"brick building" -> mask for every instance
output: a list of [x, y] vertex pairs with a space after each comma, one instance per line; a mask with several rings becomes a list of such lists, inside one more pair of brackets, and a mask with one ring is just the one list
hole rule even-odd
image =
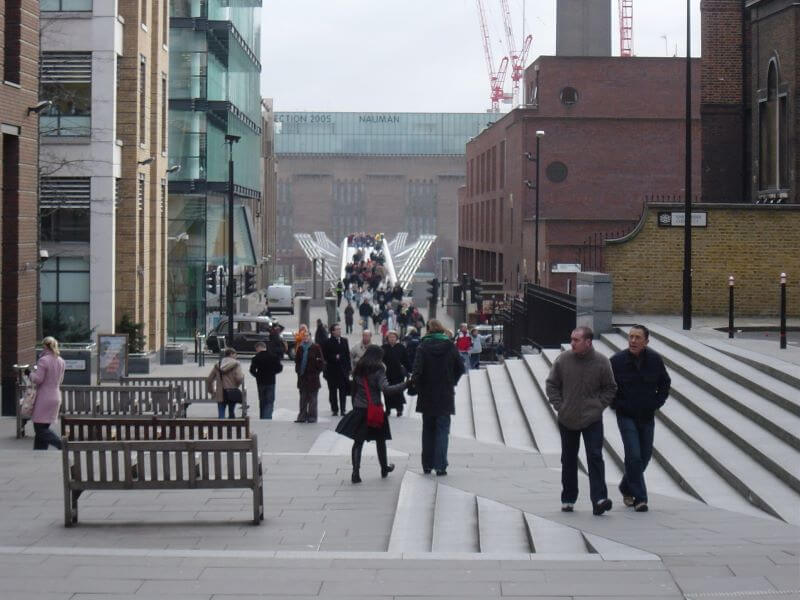
[[[540, 57], [525, 71], [526, 105], [511, 111], [466, 145], [467, 184], [459, 193], [459, 270], [484, 280], [500, 283], [505, 291], [516, 292], [524, 282], [536, 280], [534, 263], [537, 131], [545, 131], [540, 141], [541, 160], [539, 200], [539, 279], [543, 285], [562, 291], [572, 291], [582, 249], [588, 237], [598, 233], [611, 233], [632, 227], [641, 214], [645, 197], [682, 198], [684, 188], [685, 60], [666, 58]], [[693, 189], [699, 190], [699, 98], [694, 98], [693, 155], [695, 159]], [[699, 69], [694, 68], [695, 90], [699, 89]]]
[[0, 136], [2, 143], [0, 154], [0, 187], [2, 191], [2, 204], [0, 208], [0, 263], [2, 267], [2, 280], [0, 284], [0, 375], [2, 379], [2, 415], [15, 414], [15, 374], [12, 365], [34, 362], [37, 331], [37, 267], [38, 263], [36, 171], [38, 144], [38, 121], [36, 113], [31, 111], [38, 104], [39, 2], [35, 0], [7, 0], [0, 9], [0, 69], [2, 76], [0, 87]]
[[701, 7], [702, 29], [702, 59], [701, 106], [703, 146], [703, 200], [723, 202], [800, 203], [797, 178], [800, 171], [800, 113], [797, 87], [800, 81], [800, 3], [790, 0], [703, 0]]
[[42, 266], [41, 297], [44, 333], [54, 335], [64, 341], [86, 341], [98, 333], [114, 332], [123, 314], [143, 324], [147, 351], [163, 348], [166, 330], [166, 225], [168, 34], [168, 0], [122, 0], [115, 2], [49, 0], [42, 3], [41, 36], [41, 97], [53, 102], [40, 116], [41, 245], [50, 255]]

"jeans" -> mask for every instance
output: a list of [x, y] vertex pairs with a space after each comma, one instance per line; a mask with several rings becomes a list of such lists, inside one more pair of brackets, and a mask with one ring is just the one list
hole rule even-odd
[[469, 356], [470, 368], [473, 369], [478, 369], [480, 364], [480, 353], [470, 353]]
[[347, 394], [349, 386], [347, 382], [334, 382], [328, 381], [329, 399], [332, 413], [339, 413], [343, 416], [346, 412]]
[[272, 419], [275, 400], [275, 384], [267, 384], [261, 385], [257, 385], [258, 390], [260, 414], [260, 419]]
[[652, 455], [655, 421], [643, 423], [617, 413], [617, 421], [625, 451], [625, 472], [619, 487], [622, 494], [626, 496], [633, 496], [636, 502], [647, 502], [647, 493], [644, 472]]
[[346, 334], [348, 334], [352, 333], [353, 329], [353, 323], [351, 322], [347, 322], [345, 323], [346, 327]]
[[226, 400], [222, 400], [224, 401], [218, 403], [218, 418], [222, 419], [225, 418], [225, 410], [227, 405], [228, 411], [228, 418], [232, 419], [235, 418], [235, 402], [231, 402]]
[[448, 465], [447, 456], [451, 418], [451, 415], [431, 416], [423, 415], [422, 440], [422, 466], [424, 470], [446, 471]]
[[34, 450], [47, 450], [50, 444], [51, 445], [58, 449], [62, 449], [62, 444], [60, 438], [49, 428], [49, 424], [43, 423], [35, 423], [33, 424], [35, 435], [33, 447]]
[[561, 462], [562, 466], [562, 485], [561, 502], [574, 504], [578, 497], [578, 454], [581, 436], [583, 436], [590, 484], [590, 497], [593, 505], [602, 500], [606, 499], [608, 495], [605, 481], [604, 462], [602, 453], [603, 435], [603, 424], [601, 419], [581, 430], [570, 430], [559, 423], [562, 446]]
[[469, 352], [459, 352], [459, 354], [463, 362], [465, 372], [469, 370], [470, 368], [470, 356]]

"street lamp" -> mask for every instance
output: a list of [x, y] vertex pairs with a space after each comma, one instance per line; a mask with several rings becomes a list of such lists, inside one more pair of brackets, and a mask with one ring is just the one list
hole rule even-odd
[[229, 170], [228, 193], [228, 274], [227, 281], [226, 298], [228, 321], [228, 339], [230, 344], [233, 345], [234, 333], [234, 287], [235, 283], [233, 274], [234, 270], [234, 176], [233, 149], [233, 144], [240, 140], [240, 136], [229, 134], [225, 134], [225, 141], [229, 146]]
[[150, 164], [155, 161], [155, 157], [153, 156], [149, 156], [149, 157], [140, 161], [137, 161], [137, 164], [141, 166], [145, 166]]
[[539, 222], [540, 174], [540, 146], [541, 138], [545, 136], [545, 131], [541, 130], [536, 130], [536, 154], [535, 159], [529, 151], [524, 154], [529, 161], [536, 162], [536, 173], [535, 184], [526, 179], [524, 182], [529, 189], [535, 188], [535, 233], [534, 264], [535, 272], [534, 281], [536, 285], [540, 285], [539, 270], [539, 233], [540, 231]]

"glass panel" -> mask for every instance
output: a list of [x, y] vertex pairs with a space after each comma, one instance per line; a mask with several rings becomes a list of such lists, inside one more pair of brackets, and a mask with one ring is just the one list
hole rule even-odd
[[92, 0], [62, 0], [62, 10], [67, 11], [92, 11]]
[[87, 259], [78, 257], [62, 257], [58, 259], [60, 271], [66, 271], [89, 272], [90, 268], [89, 262]]
[[[56, 273], [50, 272], [42, 272], [40, 276], [41, 296], [41, 300], [44, 302], [55, 302], [57, 299]], [[51, 263], [56, 261], [47, 261]]]
[[60, 0], [40, 0], [40, 11], [42, 12], [57, 11], [61, 10], [60, 5]]
[[42, 209], [41, 216], [41, 239], [45, 241], [90, 242], [90, 216], [89, 209], [65, 209]]
[[88, 302], [90, 298], [89, 273], [62, 273], [59, 273], [59, 300], [62, 302]]
[[63, 343], [69, 343], [89, 341], [93, 332], [89, 329], [89, 303], [83, 303], [59, 304], [55, 303], [42, 303], [43, 334], [46, 336], [51, 335]]
[[170, 241], [168, 245], [168, 310], [168, 329], [171, 337], [192, 337], [195, 331], [204, 331], [206, 304], [205, 279], [206, 259], [205, 254], [206, 224], [205, 197], [201, 195], [187, 195], [169, 194], [169, 237], [176, 238], [185, 232], [189, 237], [180, 241]]
[[[226, 211], [227, 199], [209, 199], [207, 210], [208, 218], [208, 234], [207, 260], [209, 264], [221, 265], [227, 264], [228, 244]], [[255, 265], [255, 252], [251, 235], [251, 218], [243, 206], [236, 206], [234, 212], [234, 262], [236, 266], [243, 265]]]

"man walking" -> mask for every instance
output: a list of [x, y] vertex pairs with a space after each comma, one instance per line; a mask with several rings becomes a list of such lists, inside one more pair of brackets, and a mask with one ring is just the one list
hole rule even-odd
[[331, 336], [322, 347], [326, 365], [324, 375], [327, 381], [332, 416], [344, 415], [346, 411], [346, 401], [349, 384], [349, 377], [351, 369], [350, 351], [347, 339], [341, 336], [341, 325], [337, 323], [330, 327]]
[[546, 394], [557, 412], [562, 445], [562, 491], [561, 495], [562, 511], [572, 512], [578, 496], [578, 454], [581, 436], [584, 442], [590, 485], [590, 495], [594, 515], [601, 515], [612, 508], [612, 501], [608, 499], [602, 451], [603, 443], [603, 431], [602, 412], [613, 400], [617, 389], [609, 360], [592, 348], [593, 333], [590, 327], [577, 327], [571, 334], [571, 351], [562, 352], [554, 362], [546, 382]]
[[636, 512], [647, 512], [648, 500], [644, 472], [652, 455], [655, 420], [655, 413], [665, 402], [669, 392], [671, 381], [661, 356], [647, 347], [649, 342], [649, 329], [643, 325], [633, 325], [628, 334], [628, 349], [616, 353], [611, 359], [611, 365], [618, 389], [612, 407], [616, 412], [616, 417], [625, 452], [625, 472], [619, 487], [625, 506], [633, 506]]
[[256, 378], [259, 400], [259, 414], [261, 419], [272, 419], [275, 399], [275, 376], [282, 371], [281, 355], [268, 348], [266, 343], [258, 341], [255, 345], [256, 353], [251, 362], [249, 371]]

